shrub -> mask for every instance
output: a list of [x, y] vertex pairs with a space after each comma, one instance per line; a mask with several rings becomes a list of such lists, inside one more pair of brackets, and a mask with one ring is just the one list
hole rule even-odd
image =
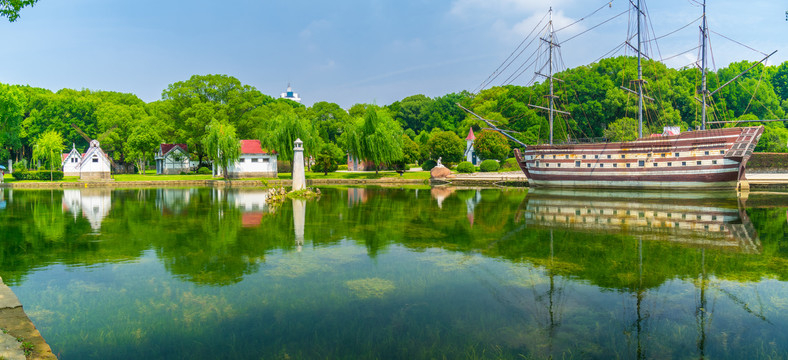
[[203, 175], [208, 175], [212, 174], [212, 170], [206, 167], [200, 167], [197, 171], [198, 174]]
[[62, 180], [64, 175], [62, 171], [52, 171], [50, 175], [50, 171], [34, 171], [20, 170], [15, 170], [11, 175], [17, 180], [33, 180], [50, 181], [48, 180], [57, 181]]
[[347, 164], [340, 164], [342, 165], [338, 165], [337, 170], [342, 170], [347, 171], [348, 169], [348, 168]]
[[501, 167], [504, 169], [519, 170], [519, 165], [517, 164], [517, 160], [514, 158], [508, 158]]
[[422, 166], [422, 170], [427, 171], [429, 171], [437, 165], [437, 162], [433, 160], [430, 159], [423, 162]]
[[480, 171], [485, 172], [494, 172], [498, 170], [500, 166], [498, 162], [494, 160], [490, 159], [486, 160], [484, 160], [480, 165]]
[[457, 165], [456, 170], [461, 173], [471, 173], [475, 172], [475, 166], [471, 163], [467, 161], [462, 161], [464, 162], [461, 162]]

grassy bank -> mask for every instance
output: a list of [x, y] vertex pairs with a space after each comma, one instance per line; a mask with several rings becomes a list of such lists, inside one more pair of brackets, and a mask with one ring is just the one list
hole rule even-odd
[[[393, 171], [382, 171], [378, 173], [372, 172], [335, 172], [326, 174], [313, 172], [308, 172], [305, 174], [307, 179], [348, 179], [359, 180], [382, 179], [391, 178], [392, 180], [399, 179], [417, 179], [424, 180], [429, 179], [430, 174], [426, 171], [416, 172], [406, 172], [401, 175]], [[215, 180], [223, 180], [223, 178], [217, 178], [210, 175], [158, 175], [150, 173], [144, 174], [116, 174], [111, 177], [115, 182], [157, 181], [192, 181]], [[292, 173], [280, 173], [277, 178], [246, 178], [237, 180], [259, 180], [264, 181], [280, 179], [287, 180], [292, 179]], [[49, 181], [31, 180], [16, 181], [10, 174], [6, 174], [3, 179], [7, 183], [49, 183]], [[67, 176], [60, 180], [52, 183], [68, 183], [81, 182], [78, 176]]]

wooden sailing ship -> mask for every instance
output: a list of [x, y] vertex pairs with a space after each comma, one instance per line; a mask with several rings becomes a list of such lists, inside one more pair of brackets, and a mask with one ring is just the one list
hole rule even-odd
[[553, 90], [553, 50], [560, 45], [554, 43], [551, 17], [548, 37], [542, 39], [549, 48], [548, 74], [536, 74], [546, 77], [549, 84], [548, 107], [530, 106], [547, 111], [550, 131], [549, 144], [537, 145], [526, 145], [497, 127], [492, 122], [464, 109], [524, 148], [514, 150], [515, 158], [528, 179], [530, 186], [603, 188], [733, 188], [745, 184], [745, 166], [764, 130], [764, 126], [706, 129], [706, 99], [720, 89], [710, 93], [706, 88], [706, 33], [705, 1], [703, 5], [702, 28], [701, 84], [701, 126], [700, 130], [679, 133], [678, 128], [666, 127], [665, 133], [643, 137], [643, 80], [641, 62], [640, 20], [643, 15], [639, 0], [631, 5], [636, 7], [638, 21], [637, 28], [638, 79], [631, 81], [637, 86], [637, 90], [623, 89], [638, 95], [638, 140], [622, 142], [553, 144], [553, 113], [569, 114], [555, 109]]

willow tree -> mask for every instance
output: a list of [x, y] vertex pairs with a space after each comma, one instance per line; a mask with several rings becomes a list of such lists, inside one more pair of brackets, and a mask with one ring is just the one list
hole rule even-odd
[[61, 159], [61, 155], [64, 149], [64, 139], [58, 132], [51, 130], [42, 134], [34, 146], [32, 155], [34, 160], [44, 164], [44, 166], [50, 169], [50, 180], [53, 180], [53, 172], [56, 165], [59, 167]]
[[227, 170], [229, 166], [239, 159], [241, 154], [240, 142], [236, 134], [236, 130], [234, 126], [225, 121], [212, 120], [210, 124], [206, 126], [206, 134], [202, 140], [202, 144], [204, 145], [209, 157], [217, 167], [221, 168], [226, 179], [228, 175]]
[[321, 141], [315, 128], [307, 119], [292, 112], [283, 112], [273, 118], [262, 131], [260, 135], [261, 144], [270, 149], [274, 149], [278, 154], [278, 158], [288, 161], [293, 160], [293, 149], [295, 140], [300, 138], [303, 143], [305, 154], [307, 156], [317, 154], [321, 145]]
[[363, 161], [373, 162], [377, 174], [380, 164], [390, 164], [402, 160], [404, 156], [403, 151], [402, 137], [404, 133], [398, 122], [393, 119], [386, 110], [369, 107], [362, 119], [358, 119], [343, 135], [343, 142], [351, 155]]

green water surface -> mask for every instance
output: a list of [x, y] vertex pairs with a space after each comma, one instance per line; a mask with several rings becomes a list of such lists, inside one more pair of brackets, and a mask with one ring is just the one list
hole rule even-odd
[[0, 275], [19, 297], [26, 312], [61, 359], [299, 359], [614, 358], [788, 358], [788, 195], [776, 193], [752, 194], [745, 200], [730, 194], [576, 192], [437, 188], [324, 188], [319, 200], [290, 200], [276, 207], [265, 204], [265, 190], [171, 189], [99, 190], [0, 190]]

